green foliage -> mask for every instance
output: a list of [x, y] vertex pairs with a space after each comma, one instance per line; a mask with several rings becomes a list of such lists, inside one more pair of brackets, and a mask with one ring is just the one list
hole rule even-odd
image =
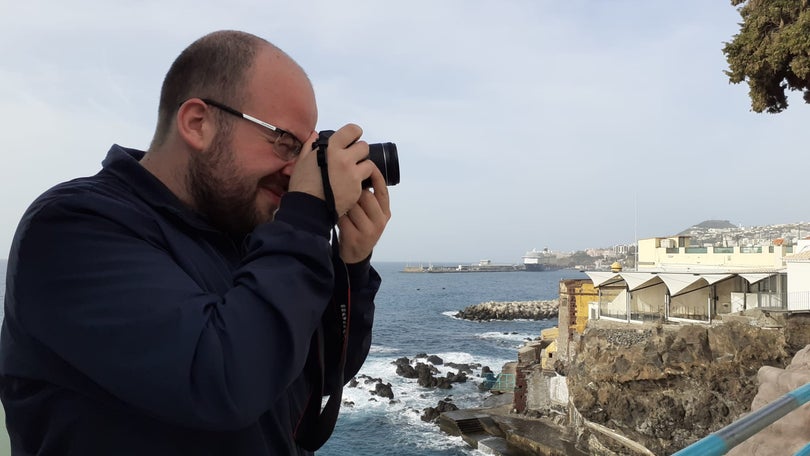
[[725, 71], [731, 83], [748, 82], [753, 112], [781, 113], [788, 106], [786, 90], [802, 91], [805, 102], [810, 103], [810, 11], [807, 0], [731, 0], [732, 6], [737, 6], [743, 20], [740, 31], [730, 42], [724, 44], [723, 50], [729, 65], [729, 70]]

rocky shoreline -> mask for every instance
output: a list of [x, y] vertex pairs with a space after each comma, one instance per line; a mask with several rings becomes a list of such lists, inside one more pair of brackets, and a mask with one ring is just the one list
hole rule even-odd
[[508, 320], [514, 320], [518, 319], [529, 320], [545, 320], [558, 317], [559, 301], [556, 299], [552, 300], [518, 301], [501, 302], [491, 301], [469, 306], [454, 315], [458, 318], [475, 321]]
[[[438, 356], [419, 353], [411, 359], [407, 357], [401, 357], [391, 362], [396, 368], [396, 375], [408, 379], [415, 379], [418, 386], [429, 389], [435, 389], [448, 390], [453, 388], [453, 384], [466, 382], [474, 378], [483, 394], [484, 390], [480, 387], [485, 375], [492, 372], [488, 366], [483, 366], [479, 363], [460, 363], [446, 362]], [[381, 399], [387, 399], [389, 404], [394, 404], [400, 401], [397, 397], [401, 392], [396, 391], [390, 382], [386, 382], [381, 378], [375, 378], [361, 373], [350, 380], [346, 387], [366, 390], [369, 395], [368, 401], [377, 401]], [[422, 421], [435, 422], [442, 412], [458, 410], [451, 395], [440, 399], [435, 407], [429, 407], [418, 410], [414, 409], [413, 412], [419, 413]], [[441, 366], [452, 369], [442, 376], [437, 366]], [[343, 399], [343, 407], [351, 407], [356, 406], [353, 402]]]
[[[810, 375], [810, 315], [756, 310], [733, 315], [723, 315], [711, 324], [664, 324], [660, 322], [630, 324], [599, 320], [590, 321], [586, 330], [572, 345], [568, 358], [548, 363], [543, 343], [532, 341], [519, 350], [517, 360], [512, 368], [517, 378], [513, 402], [508, 406], [464, 409], [442, 413], [438, 421], [442, 430], [452, 435], [461, 435], [472, 448], [491, 447], [491, 439], [502, 438], [513, 448], [490, 452], [504, 456], [516, 454], [624, 456], [629, 455], [667, 455], [684, 448], [750, 412], [759, 383], [759, 395], [772, 399], [808, 381]], [[807, 422], [807, 415], [795, 414], [794, 421], [782, 420], [783, 428], [777, 428], [729, 454], [763, 455], [778, 454], [774, 448], [754, 451], [753, 446], [769, 444], [780, 446]], [[792, 386], [776, 391], [776, 379], [791, 376], [801, 377]], [[468, 432], [469, 422], [476, 421], [484, 427], [483, 431]], [[808, 441], [803, 433], [794, 443], [797, 449]], [[791, 366], [785, 369], [786, 364], [800, 349]], [[487, 420], [496, 422], [497, 426], [485, 426]]]

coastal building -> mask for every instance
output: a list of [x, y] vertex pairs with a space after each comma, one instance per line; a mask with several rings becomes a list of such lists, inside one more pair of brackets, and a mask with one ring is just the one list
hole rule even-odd
[[518, 361], [515, 367], [515, 384], [513, 402], [513, 408], [517, 413], [532, 412], [546, 412], [552, 408], [561, 412], [567, 409], [568, 395], [564, 377], [557, 374], [554, 369], [555, 362], [558, 351], [558, 337], [563, 332], [556, 328], [549, 328], [542, 331], [539, 340], [528, 342], [518, 350]]
[[[597, 300], [598, 294], [591, 280], [585, 279], [569, 279], [560, 281], [559, 288], [558, 324], [560, 329], [558, 340], [558, 358], [567, 361], [571, 353], [571, 343], [576, 335], [584, 332], [589, 316], [589, 309], [590, 303]], [[596, 314], [592, 317], [596, 319]]]
[[788, 309], [793, 310], [810, 310], [810, 236], [798, 241], [794, 254], [786, 257], [786, 264], [788, 280], [787, 296], [788, 302]]
[[[718, 314], [731, 313], [753, 308], [762, 308], [780, 310], [807, 310], [810, 306], [793, 309], [788, 301], [788, 258], [795, 257], [796, 266], [810, 268], [810, 264], [802, 266], [800, 257], [793, 256], [793, 247], [778, 241], [769, 245], [724, 247], [691, 245], [689, 236], [645, 238], [638, 243], [638, 268], [634, 271], [586, 271], [598, 291], [591, 318], [603, 318], [631, 322], [658, 320], [710, 322]], [[800, 293], [805, 292], [810, 299], [810, 269], [806, 278], [795, 277], [795, 281], [808, 284], [804, 290], [796, 290], [795, 300], [804, 299]]]

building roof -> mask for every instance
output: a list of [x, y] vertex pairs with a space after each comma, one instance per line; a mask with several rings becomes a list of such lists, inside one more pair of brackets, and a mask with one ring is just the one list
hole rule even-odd
[[779, 273], [778, 271], [749, 272], [710, 272], [706, 273], [688, 272], [622, 272], [586, 271], [585, 273], [590, 277], [595, 287], [624, 283], [630, 291], [657, 283], [663, 283], [673, 297], [701, 280], [710, 285], [737, 275], [751, 284], [758, 282], [766, 278]]
[[798, 261], [804, 262], [805, 261], [810, 261], [810, 250], [807, 250], [791, 255], [785, 257], [785, 261], [787, 262]]

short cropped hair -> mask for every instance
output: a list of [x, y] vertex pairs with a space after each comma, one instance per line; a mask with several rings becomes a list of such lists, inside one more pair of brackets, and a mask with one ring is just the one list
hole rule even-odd
[[271, 45], [266, 40], [245, 32], [227, 30], [214, 32], [200, 38], [187, 47], [175, 60], [167, 73], [162, 86], [159, 104], [158, 120], [152, 146], [160, 145], [165, 141], [179, 107], [183, 102], [192, 97], [211, 98], [226, 104], [238, 106], [244, 102], [247, 95], [246, 88], [250, 71], [258, 51], [263, 45]]

